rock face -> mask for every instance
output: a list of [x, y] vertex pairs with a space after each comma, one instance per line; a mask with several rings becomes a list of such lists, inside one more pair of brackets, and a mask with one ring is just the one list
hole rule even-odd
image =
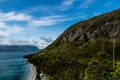
[[39, 48], [35, 46], [25, 45], [0, 45], [0, 52], [36, 52], [40, 49]]
[[120, 38], [120, 9], [119, 9], [117, 10], [116, 10], [112, 12], [104, 14], [97, 16], [96, 16], [85, 21], [79, 22], [73, 25], [65, 31], [64, 32], [63, 34], [58, 37], [56, 41], [51, 44], [50, 47], [53, 46], [51, 47], [55, 47], [62, 44], [63, 43], [71, 42], [72, 41], [87, 40], [87, 41], [91, 39], [99, 38], [103, 38], [101, 37], [110, 39], [113, 38]]

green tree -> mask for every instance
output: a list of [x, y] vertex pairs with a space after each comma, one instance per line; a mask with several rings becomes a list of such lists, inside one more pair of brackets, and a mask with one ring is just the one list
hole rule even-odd
[[114, 71], [114, 72], [111, 73], [114, 80], [119, 80], [120, 78], [120, 62], [118, 62], [116, 63], [116, 67]]
[[111, 76], [110, 75], [109, 73], [111, 69], [110, 64], [111, 66], [111, 64], [107, 58], [108, 56], [106, 52], [105, 51], [102, 51], [98, 52], [98, 57], [93, 57], [89, 63], [88, 64], [88, 68], [85, 69], [85, 75], [84, 80], [109, 80]]

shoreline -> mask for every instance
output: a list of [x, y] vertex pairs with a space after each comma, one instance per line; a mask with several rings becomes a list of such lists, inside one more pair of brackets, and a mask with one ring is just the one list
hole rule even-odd
[[27, 80], [36, 80], [36, 76], [37, 72], [36, 74], [36, 68], [33, 64], [29, 63], [30, 69], [29, 75]]

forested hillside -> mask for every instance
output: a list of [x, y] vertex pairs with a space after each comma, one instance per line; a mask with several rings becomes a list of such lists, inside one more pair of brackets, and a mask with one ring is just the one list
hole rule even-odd
[[[39, 78], [39, 73], [41, 73], [41, 72], [45, 74], [48, 80], [119, 80], [120, 78], [120, 9], [98, 16], [96, 16], [85, 21], [82, 21], [75, 24], [70, 27], [62, 34], [50, 45], [35, 55], [29, 55], [24, 57], [26, 57], [30, 60], [28, 61], [32, 63], [36, 66], [38, 73], [37, 78]], [[113, 65], [113, 52], [115, 52], [115, 62]]]

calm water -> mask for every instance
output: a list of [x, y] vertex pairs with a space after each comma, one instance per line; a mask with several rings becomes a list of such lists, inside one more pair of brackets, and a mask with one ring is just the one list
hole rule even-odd
[[5, 53], [7, 52], [0, 52], [0, 80], [27, 80], [29, 74], [30, 68], [29, 69], [29, 64], [26, 63], [26, 62], [22, 57], [27, 54], [30, 54], [30, 52], [13, 52], [7, 53], [9, 52]]

